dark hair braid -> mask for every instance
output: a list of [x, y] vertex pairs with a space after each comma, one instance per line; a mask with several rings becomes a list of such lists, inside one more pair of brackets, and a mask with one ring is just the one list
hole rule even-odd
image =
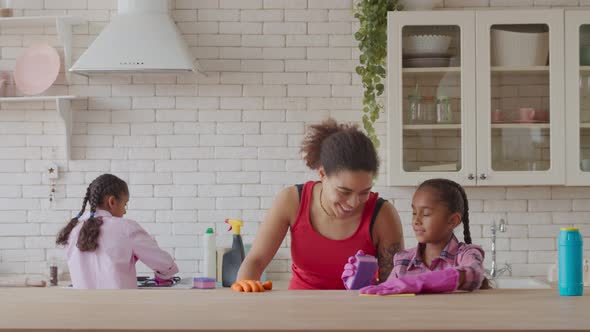
[[89, 199], [90, 190], [88, 186], [83, 202], [82, 207], [78, 214], [70, 220], [70, 222], [63, 228], [59, 231], [56, 241], [56, 245], [67, 245], [68, 243], [69, 236], [74, 227], [78, 224], [80, 218], [85, 211], [87, 203]]
[[73, 218], [70, 222], [59, 234], [57, 243], [64, 245], [68, 243], [68, 239], [72, 229], [77, 225], [79, 216], [84, 212], [87, 202], [90, 206], [90, 217], [85, 221], [81, 229], [78, 237], [77, 246], [81, 251], [94, 251], [98, 246], [98, 239], [100, 235], [100, 228], [103, 223], [102, 218], [93, 216], [97, 209], [104, 203], [104, 199], [108, 196], [115, 196], [118, 200], [124, 195], [128, 195], [129, 193], [127, 185], [122, 179], [110, 174], [104, 174], [96, 178], [88, 187], [82, 209], [77, 217]]
[[464, 242], [468, 244], [472, 244], [472, 240], [470, 235], [469, 214], [469, 208], [467, 196], [465, 192], [464, 188], [457, 183], [454, 182], [454, 183], [462, 198], [463, 202], [463, 211], [462, 218], [463, 228]]
[[329, 175], [344, 170], [356, 171], [360, 170], [377, 174], [379, 166], [379, 161], [375, 147], [369, 138], [354, 125], [344, 124], [338, 124], [335, 120], [330, 118], [319, 124], [310, 126], [307, 134], [302, 143], [301, 151], [304, 155], [304, 160], [306, 164], [310, 169], [315, 170], [323, 167], [327, 175]]
[[102, 195], [104, 184], [100, 182], [92, 188], [90, 198], [90, 209], [91, 215], [85, 222], [80, 231], [77, 246], [82, 251], [94, 251], [98, 246], [98, 238], [100, 234], [100, 227], [103, 222], [101, 218], [94, 217], [97, 207], [101, 205], [102, 201]]
[[418, 188], [419, 189], [427, 187], [435, 189], [438, 194], [438, 199], [444, 203], [452, 213], [461, 213], [461, 221], [463, 224], [463, 230], [464, 242], [468, 244], [472, 243], [469, 226], [469, 209], [467, 196], [462, 186], [451, 180], [439, 178], [424, 181]]

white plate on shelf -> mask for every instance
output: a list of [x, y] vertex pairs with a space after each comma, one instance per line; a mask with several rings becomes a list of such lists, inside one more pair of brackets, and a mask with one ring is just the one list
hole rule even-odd
[[418, 35], [410, 35], [402, 37], [402, 48], [404, 56], [412, 54], [413, 55], [441, 54], [448, 52], [452, 38], [449, 36], [437, 34], [422, 34]]
[[14, 72], [14, 78], [17, 89], [25, 95], [33, 96], [42, 93], [50, 87], [56, 80], [58, 76], [60, 68], [60, 58], [56, 49], [46, 44], [36, 44], [27, 48], [17, 57]]
[[418, 58], [448, 58], [453, 57], [453, 54], [452, 54], [448, 52], [404, 52], [403, 55], [403, 59]]
[[408, 68], [419, 68], [440, 67], [449, 67], [450, 62], [450, 58], [446, 57], [421, 57], [419, 58], [409, 58], [403, 59], [403, 67]]
[[457, 163], [446, 163], [448, 164], [443, 164], [427, 165], [421, 166], [417, 169], [420, 171], [429, 171], [433, 172], [448, 171], [457, 171]]
[[496, 121], [492, 120], [491, 123], [494, 124], [539, 124], [539, 123], [543, 124], [548, 124], [549, 122], [550, 121], [542, 120], [537, 120], [519, 119], [515, 119], [513, 120], [506, 120]]

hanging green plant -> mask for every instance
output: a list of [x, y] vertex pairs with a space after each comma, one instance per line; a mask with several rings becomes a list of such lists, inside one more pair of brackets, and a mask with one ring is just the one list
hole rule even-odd
[[358, 19], [360, 24], [358, 30], [354, 35], [355, 39], [359, 41], [360, 57], [360, 65], [356, 67], [356, 73], [361, 76], [364, 90], [363, 97], [363, 113], [362, 120], [364, 128], [368, 136], [378, 149], [380, 143], [375, 131], [374, 124], [378, 119], [384, 107], [379, 98], [384, 93], [384, 86], [383, 81], [386, 75], [385, 63], [387, 52], [387, 11], [402, 10], [403, 8], [399, 0], [359, 0], [355, 7], [354, 13], [354, 17]]

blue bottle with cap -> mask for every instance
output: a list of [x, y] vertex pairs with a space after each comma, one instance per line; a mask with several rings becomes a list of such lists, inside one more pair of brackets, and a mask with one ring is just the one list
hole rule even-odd
[[583, 292], [583, 240], [578, 228], [561, 228], [558, 241], [558, 282], [559, 294], [562, 296], [581, 296]]

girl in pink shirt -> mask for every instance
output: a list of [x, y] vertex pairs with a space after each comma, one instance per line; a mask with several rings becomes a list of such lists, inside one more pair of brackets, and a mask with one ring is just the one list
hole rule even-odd
[[[68, 266], [74, 288], [90, 288], [94, 289], [107, 288], [111, 289], [120, 288], [137, 288], [135, 264], [139, 260], [155, 271], [156, 278], [168, 279], [178, 272], [178, 268], [173, 259], [168, 253], [159, 248], [155, 240], [135, 221], [122, 218], [126, 211], [126, 205], [129, 199], [129, 193], [127, 185], [124, 181], [111, 174], [103, 174], [97, 178], [88, 186], [81, 210], [58, 234], [56, 244], [65, 246]], [[87, 203], [90, 207], [90, 213], [85, 213]]]
[[[481, 287], [487, 288], [487, 282], [483, 266], [484, 253], [480, 246], [471, 244], [469, 225], [468, 200], [463, 188], [455, 182], [447, 179], [431, 179], [422, 183], [415, 192], [412, 202], [413, 217], [412, 225], [416, 238], [419, 243], [417, 247], [399, 252], [393, 257], [394, 267], [392, 273], [386, 281], [380, 284], [361, 288], [360, 293], [383, 295], [405, 293], [434, 293], [447, 292], [458, 290], [472, 291]], [[355, 265], [348, 263], [343, 274], [343, 280], [356, 274]], [[459, 242], [455, 236], [453, 230], [462, 223], [464, 242]]]

